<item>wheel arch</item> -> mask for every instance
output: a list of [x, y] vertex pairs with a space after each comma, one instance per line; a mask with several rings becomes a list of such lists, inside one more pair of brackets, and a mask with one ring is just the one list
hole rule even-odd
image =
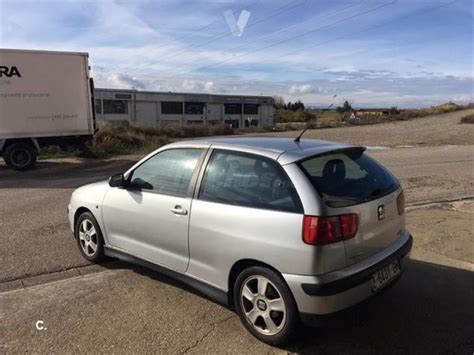
[[92, 214], [95, 217], [91, 210], [87, 208], [82, 206], [83, 207], [79, 207], [75, 212], [74, 217], [74, 229], [76, 228], [76, 224], [79, 217], [81, 215], [86, 212], [88, 212]]
[[281, 272], [274, 267], [268, 264], [258, 260], [252, 259], [241, 259], [234, 263], [229, 273], [228, 282], [228, 299], [229, 305], [233, 306], [233, 302], [234, 298], [233, 295], [234, 285], [236, 281], [238, 276], [242, 271], [251, 267], [258, 266], [267, 268], [272, 270], [282, 277], [282, 279], [286, 284], [286, 282], [282, 276]]
[[0, 140], [0, 151], [4, 152], [7, 148], [13, 144], [22, 143], [27, 144], [34, 148], [36, 152], [39, 152], [40, 148], [38, 141], [36, 138], [16, 138], [14, 139], [8, 139]]

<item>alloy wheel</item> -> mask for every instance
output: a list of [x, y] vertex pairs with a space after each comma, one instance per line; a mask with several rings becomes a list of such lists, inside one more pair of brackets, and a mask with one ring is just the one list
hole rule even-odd
[[287, 316], [287, 311], [285, 303], [280, 292], [274, 284], [267, 278], [261, 275], [256, 275], [248, 277], [243, 283], [240, 294], [241, 305], [246, 319], [253, 328], [260, 333], [266, 335], [274, 335], [280, 332], [285, 324]]
[[81, 223], [79, 229], [79, 242], [82, 249], [85, 254], [90, 257], [94, 256], [97, 250], [98, 246], [98, 237], [97, 232], [91, 220], [85, 218]]

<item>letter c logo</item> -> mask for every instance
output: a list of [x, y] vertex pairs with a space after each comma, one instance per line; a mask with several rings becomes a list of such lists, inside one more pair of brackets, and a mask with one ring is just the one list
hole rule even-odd
[[38, 320], [35, 325], [37, 330], [41, 331], [42, 330], [46, 330], [46, 328], [44, 326], [44, 322], [42, 320]]

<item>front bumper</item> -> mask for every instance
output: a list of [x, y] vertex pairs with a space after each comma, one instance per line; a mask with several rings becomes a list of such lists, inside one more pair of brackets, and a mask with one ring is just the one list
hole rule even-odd
[[67, 208], [67, 212], [70, 229], [74, 234], [74, 227], [75, 229], [74, 222], [74, 218], [76, 210], [72, 208], [71, 204], [69, 204]]
[[[334, 313], [352, 306], [363, 301], [374, 294], [372, 290], [372, 275], [392, 262], [399, 259], [403, 273], [404, 265], [403, 259], [409, 255], [412, 245], [412, 237], [407, 231], [394, 243], [382, 251], [356, 264], [343, 269], [322, 275], [316, 276], [311, 276], [287, 274], [282, 274], [285, 280], [292, 291], [300, 313], [307, 314], [324, 315]], [[393, 283], [398, 277], [384, 287]]]

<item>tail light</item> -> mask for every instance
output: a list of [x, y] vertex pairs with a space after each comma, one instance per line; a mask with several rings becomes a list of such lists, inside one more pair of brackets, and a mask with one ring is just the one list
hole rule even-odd
[[403, 190], [398, 196], [397, 198], [397, 202], [398, 214], [401, 215], [404, 213], [405, 209], [405, 198]]
[[315, 245], [321, 245], [328, 244], [352, 238], [356, 235], [358, 227], [358, 216], [355, 214], [348, 214], [346, 215], [334, 216], [330, 217], [304, 216], [303, 221], [303, 240], [306, 244]]

